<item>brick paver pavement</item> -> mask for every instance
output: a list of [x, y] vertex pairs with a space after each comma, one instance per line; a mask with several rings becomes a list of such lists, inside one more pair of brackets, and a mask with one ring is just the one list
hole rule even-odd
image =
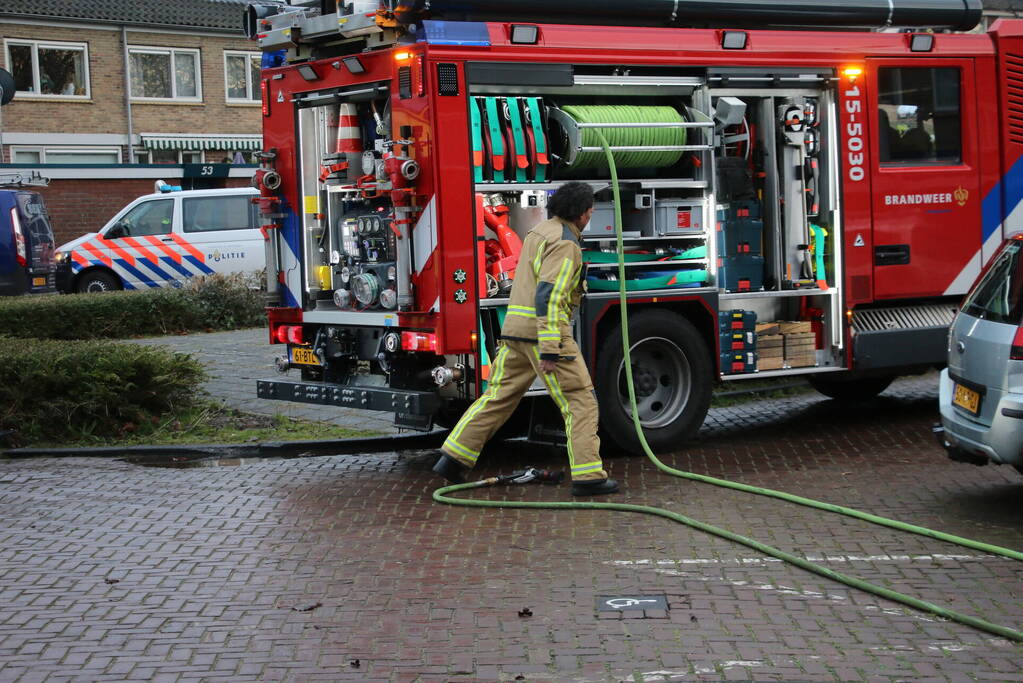
[[[43, 459], [0, 462], [0, 680], [50, 680], [653, 681], [738, 680], [776, 681], [1023, 680], [1022, 646], [859, 592], [663, 519], [618, 513], [467, 509], [432, 504], [432, 455], [420, 452], [239, 462], [191, 469], [144, 468], [113, 460]], [[977, 468], [948, 461], [928, 433], [936, 412], [933, 379], [897, 382], [880, 400], [851, 408], [811, 395], [715, 410], [697, 442], [666, 460], [673, 466], [807, 495], [1018, 549], [1023, 547], [1023, 476], [1009, 468]], [[663, 476], [641, 458], [610, 457], [609, 468], [626, 486], [616, 500], [664, 506], [822, 562], [829, 567], [1019, 629], [1023, 628], [1022, 563], [797, 506]], [[481, 475], [522, 465], [563, 466], [561, 454], [506, 444], [483, 455]], [[597, 596], [667, 596], [669, 610], [643, 613], [596, 612]], [[486, 498], [569, 500], [568, 487], [523, 486], [474, 492]]]

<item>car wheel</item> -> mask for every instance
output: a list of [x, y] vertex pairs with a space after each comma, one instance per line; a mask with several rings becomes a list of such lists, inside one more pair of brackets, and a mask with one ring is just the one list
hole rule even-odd
[[[694, 326], [685, 318], [670, 312], [648, 310], [633, 316], [629, 324], [630, 349], [639, 418], [647, 442], [655, 453], [677, 448], [697, 431], [705, 418], [711, 398], [713, 375], [706, 344]], [[602, 433], [610, 440], [627, 451], [638, 454], [643, 452], [633, 423], [625, 370], [621, 328], [617, 327], [604, 342], [598, 355], [596, 388], [600, 409]]]
[[86, 273], [80, 276], [76, 284], [76, 291], [79, 293], [98, 293], [114, 291], [122, 289], [121, 284], [114, 274], [100, 270], [94, 270]]
[[811, 386], [821, 394], [841, 401], [857, 401], [868, 400], [875, 397], [887, 388], [896, 379], [894, 375], [888, 375], [872, 377], [855, 377], [847, 379], [837, 379], [833, 377], [821, 375], [811, 375], [808, 379]]

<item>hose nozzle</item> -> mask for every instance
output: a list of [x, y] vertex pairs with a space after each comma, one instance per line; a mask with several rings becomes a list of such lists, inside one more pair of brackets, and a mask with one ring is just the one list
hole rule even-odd
[[564, 470], [543, 470], [531, 467], [529, 467], [524, 470], [518, 471], [511, 474], [498, 477], [499, 483], [510, 484], [524, 484], [534, 482], [538, 482], [544, 484], [561, 484], [565, 478]]

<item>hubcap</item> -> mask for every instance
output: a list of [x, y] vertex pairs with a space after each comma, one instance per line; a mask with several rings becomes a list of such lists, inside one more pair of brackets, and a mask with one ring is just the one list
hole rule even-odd
[[[633, 380], [635, 385], [638, 414], [643, 428], [661, 428], [677, 420], [684, 412], [689, 400], [692, 383], [692, 370], [685, 353], [672, 341], [664, 338], [650, 337], [631, 346]], [[623, 361], [619, 367], [618, 376], [619, 399], [624, 412], [631, 417], [632, 412], [629, 403], [626, 372]]]

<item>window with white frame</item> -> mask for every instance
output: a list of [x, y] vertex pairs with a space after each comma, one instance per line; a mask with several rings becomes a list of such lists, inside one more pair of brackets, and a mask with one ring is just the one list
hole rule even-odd
[[203, 163], [203, 152], [196, 150], [154, 150], [135, 148], [133, 152], [134, 163], [141, 164], [196, 164]]
[[200, 55], [198, 50], [188, 49], [129, 46], [130, 89], [132, 98], [138, 100], [154, 100], [201, 101]]
[[253, 103], [260, 101], [260, 77], [261, 53], [249, 52], [225, 51], [225, 81], [226, 101], [230, 103]]
[[180, 163], [179, 151], [170, 149], [157, 149], [150, 152], [151, 163], [156, 164], [176, 164]]
[[117, 164], [121, 163], [119, 148], [84, 148], [40, 147], [12, 147], [11, 152], [12, 163], [22, 163], [35, 164], [39, 163], [54, 164]]
[[17, 92], [41, 96], [68, 97], [86, 99], [90, 97], [88, 70], [88, 51], [86, 43], [65, 43], [8, 39], [6, 43], [8, 68], [14, 76]]
[[43, 150], [40, 148], [21, 148], [11, 147], [11, 162], [17, 164], [35, 164], [42, 163], [43, 155]]

